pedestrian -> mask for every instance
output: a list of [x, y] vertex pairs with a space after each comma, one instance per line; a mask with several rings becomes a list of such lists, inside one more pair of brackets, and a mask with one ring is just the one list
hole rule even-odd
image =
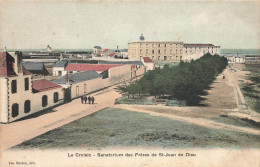
[[84, 96], [85, 105], [87, 102], [87, 98], [88, 97]]
[[91, 97], [89, 95], [88, 99], [90, 105], [91, 103]]
[[83, 105], [83, 96], [81, 96], [81, 102]]
[[95, 100], [93, 95], [91, 99], [93, 105]]

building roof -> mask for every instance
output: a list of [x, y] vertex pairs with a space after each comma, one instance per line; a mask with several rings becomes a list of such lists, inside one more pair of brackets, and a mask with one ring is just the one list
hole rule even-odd
[[105, 52], [109, 51], [109, 49], [104, 49], [104, 53]]
[[[17, 76], [17, 74], [15, 72], [13, 67], [14, 59], [8, 52], [0, 52], [0, 77], [8, 77]], [[31, 73], [23, 67], [23, 74], [26, 75], [30, 75]]]
[[61, 88], [61, 86], [54, 83], [45, 79], [42, 79], [38, 80], [34, 80], [32, 83], [33, 92], [35, 93], [40, 92], [46, 91], [54, 89]]
[[170, 43], [179, 44], [183, 44], [183, 42], [179, 41], [150, 41], [144, 40], [146, 41], [131, 41], [128, 43]]
[[31, 75], [32, 73], [28, 71], [28, 70], [23, 67], [23, 74], [26, 75]]
[[66, 60], [59, 60], [55, 62], [54, 67], [65, 67], [68, 63], [68, 61]]
[[99, 59], [98, 64], [114, 64], [129, 65], [135, 65], [144, 66], [143, 62], [141, 61], [108, 61], [100, 60]]
[[101, 47], [99, 46], [94, 46], [94, 48], [101, 49]]
[[117, 53], [114, 52], [109, 55], [111, 57], [115, 55]]
[[153, 61], [148, 57], [143, 57], [144, 62], [147, 63], [153, 63]]
[[44, 69], [44, 63], [40, 62], [24, 62], [23, 65], [24, 68], [30, 71], [33, 70], [39, 70], [40, 71]]
[[[93, 70], [89, 71], [88, 71], [71, 74], [67, 74], [70, 76], [68, 76], [69, 82], [70, 84], [74, 84], [76, 83], [85, 81], [93, 79], [102, 77], [102, 75]], [[59, 84], [66, 84], [66, 78], [67, 76], [65, 75], [53, 81], [54, 83]]]
[[108, 65], [94, 64], [68, 64], [65, 69], [65, 71], [92, 71], [90, 70], [99, 71], [105, 71], [111, 68], [115, 67], [122, 66], [121, 64]]
[[128, 52], [128, 49], [122, 49], [121, 52]]
[[218, 47], [220, 46], [216, 46], [212, 44], [183, 44], [183, 47]]

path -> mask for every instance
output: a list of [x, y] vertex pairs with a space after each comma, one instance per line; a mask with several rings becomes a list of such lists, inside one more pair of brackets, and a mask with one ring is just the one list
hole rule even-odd
[[[221, 75], [218, 76], [211, 86], [211, 88], [208, 92], [208, 95], [204, 96], [205, 100], [201, 103], [206, 106], [200, 107], [197, 106], [193, 107], [172, 107], [160, 105], [117, 105], [114, 107], [134, 111], [148, 113], [155, 116], [160, 116], [165, 117], [198, 125], [210, 128], [221, 129], [236, 131], [255, 134], [260, 135], [260, 131], [255, 129], [238, 126], [217, 122], [211, 119], [224, 115], [233, 116], [241, 118], [245, 118], [259, 122], [260, 120], [260, 114], [257, 113], [251, 110], [246, 107], [246, 103], [239, 87], [237, 83], [237, 79], [230, 68], [226, 68]], [[227, 77], [223, 80], [222, 78], [223, 73]]]
[[[145, 109], [146, 106], [142, 106], [145, 108], [135, 107], [137, 106], [124, 105], [120, 104], [122, 105], [115, 105], [114, 109], [115, 108], [125, 109], [128, 110], [138, 112], [147, 113], [153, 116], [159, 116], [168, 118], [180, 121], [198, 125], [201, 126], [209, 128], [219, 129], [236, 131], [253, 134], [260, 135], [260, 131], [255, 129], [250, 128], [240, 127], [232, 125], [216, 122], [212, 120], [201, 118], [196, 118], [180, 116], [172, 114], [162, 113], [158, 113], [158, 112]], [[181, 108], [178, 109], [181, 110]], [[150, 105], [149, 107], [151, 107]]]
[[8, 124], [0, 124], [1, 131], [0, 135], [1, 134], [0, 138], [1, 140], [0, 145], [0, 149], [3, 150], [7, 149], [46, 132], [54, 129], [69, 123], [83, 117], [91, 114], [104, 108], [113, 106], [116, 98], [120, 96], [114, 89], [117, 86], [114, 86], [94, 93], [90, 95], [95, 97], [95, 103], [97, 103], [93, 105], [85, 104], [81, 104], [80, 98], [73, 100], [69, 103], [58, 106], [52, 109], [55, 112], [50, 112], [47, 114], [43, 114], [37, 117], [27, 119], [20, 121], [15, 122]]

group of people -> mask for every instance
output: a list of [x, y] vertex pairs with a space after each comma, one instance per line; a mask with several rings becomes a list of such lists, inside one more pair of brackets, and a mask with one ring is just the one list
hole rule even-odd
[[87, 100], [90, 105], [92, 103], [93, 105], [95, 100], [94, 96], [90, 97], [92, 96], [87, 97], [85, 94], [85, 96], [81, 96], [81, 101], [82, 105], [85, 101], [85, 105], [87, 102]]

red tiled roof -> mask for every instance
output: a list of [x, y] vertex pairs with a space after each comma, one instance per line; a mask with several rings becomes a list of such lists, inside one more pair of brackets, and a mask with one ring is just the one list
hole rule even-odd
[[214, 45], [212, 44], [183, 44], [183, 47], [214, 47]]
[[110, 49], [105, 49], [104, 52], [106, 52]]
[[41, 80], [36, 80], [32, 82], [33, 92], [35, 92], [33, 93], [46, 91], [54, 89], [61, 88], [61, 86], [54, 83], [45, 79], [39, 79]]
[[115, 55], [117, 53], [114, 52], [109, 55], [111, 57]]
[[68, 64], [65, 69], [65, 71], [92, 71], [90, 70], [99, 71], [105, 71], [111, 68], [115, 67], [122, 66], [122, 64], [109, 65], [97, 64]]
[[143, 57], [144, 62], [147, 63], [152, 63], [152, 60], [148, 57]]
[[32, 73], [28, 71], [28, 70], [23, 67], [23, 74], [26, 75], [31, 75]]

